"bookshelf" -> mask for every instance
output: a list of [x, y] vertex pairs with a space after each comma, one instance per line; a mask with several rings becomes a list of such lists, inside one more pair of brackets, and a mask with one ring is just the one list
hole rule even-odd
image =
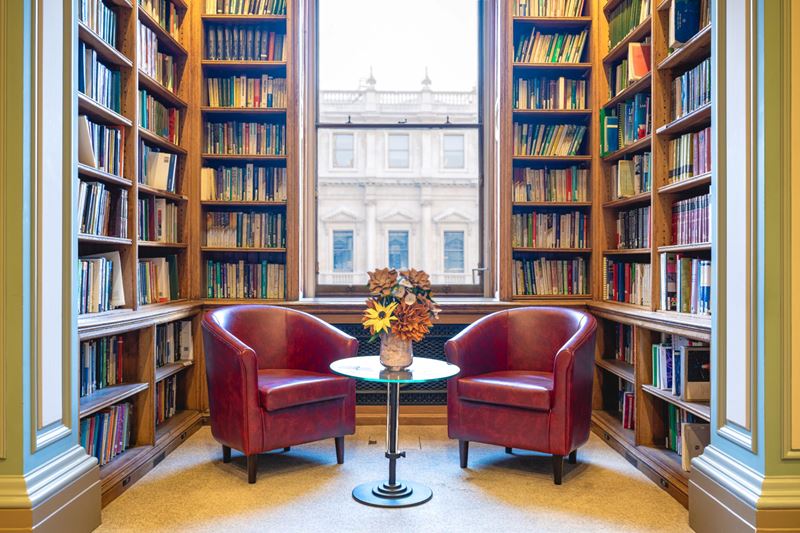
[[[513, 1], [500, 2], [501, 25], [500, 61], [500, 223], [500, 299], [523, 302], [564, 302], [571, 306], [591, 299], [593, 288], [591, 266], [595, 243], [592, 237], [594, 188], [592, 183], [594, 110], [593, 105], [595, 51], [593, 29], [593, 2], [576, 3], [572, 12], [550, 10], [538, 11], [540, 3], [530, 2], [526, 9]], [[543, 137], [547, 137], [551, 128], [563, 127], [583, 129], [582, 138], [571, 143], [568, 149], [539, 149], [539, 144], [519, 142], [522, 136], [528, 139], [527, 129], [542, 128]], [[559, 239], [536, 230], [537, 220], [552, 217], [559, 230]], [[541, 52], [547, 48], [535, 44], [545, 42], [553, 35], [555, 53], [547, 57]], [[582, 47], [569, 46], [581, 39], [585, 42]], [[571, 131], [566, 131], [566, 140], [572, 140]], [[538, 129], [533, 129], [533, 138], [538, 137]]]
[[[595, 181], [597, 220], [594, 237], [599, 251], [595, 271], [596, 289], [589, 307], [599, 322], [593, 407], [593, 429], [683, 504], [687, 506], [689, 473], [683, 469], [680, 455], [664, 445], [670, 435], [670, 410], [701, 423], [710, 421], [709, 403], [684, 401], [653, 383], [652, 345], [660, 343], [663, 335], [676, 335], [695, 342], [710, 343], [711, 325], [709, 313], [664, 310], [662, 282], [676, 283], [672, 269], [662, 264], [662, 254], [676, 254], [693, 267], [711, 259], [711, 244], [708, 235], [699, 230], [707, 214], [701, 210], [703, 196], [709, 193], [712, 177], [710, 158], [698, 165], [697, 151], [698, 137], [691, 138], [679, 153], [693, 153], [693, 172], [675, 173], [675, 140], [702, 131], [711, 124], [711, 101], [702, 99], [680, 113], [675, 113], [675, 80], [710, 58], [710, 23], [673, 50], [669, 45], [670, 0], [650, 0], [636, 19], [628, 21], [629, 32], [616, 33], [612, 40], [612, 14], [627, 8], [639, 0], [597, 0], [603, 15], [596, 20], [598, 57], [595, 68], [598, 79], [596, 94], [598, 106], [605, 114], [639, 95], [639, 102], [648, 102], [649, 118], [637, 139], [619, 143], [617, 150], [603, 150], [604, 118], [599, 116], [599, 154], [594, 158], [598, 171]], [[621, 61], [626, 58], [629, 43], [650, 43], [650, 70], [621, 88], [615, 79]], [[605, 286], [607, 275], [628, 276], [628, 270], [646, 270], [638, 301], [618, 301]], [[619, 185], [623, 178], [618, 166], [623, 161], [650, 152], [648, 186], [635, 190]], [[623, 325], [632, 331], [632, 361], [617, 360], [618, 328]], [[633, 393], [632, 428], [624, 428], [619, 403], [620, 387]], [[692, 231], [681, 233], [681, 213], [692, 215]], [[605, 267], [613, 261], [621, 266], [610, 275]]]
[[[297, 52], [294, 47], [296, 31], [295, 2], [285, 2], [266, 2], [261, 13], [226, 13], [222, 3], [200, 2], [193, 25], [198, 33], [193, 52], [196, 68], [195, 92], [200, 95], [198, 120], [197, 171], [200, 193], [197, 207], [200, 296], [207, 305], [291, 301], [299, 296], [298, 170], [297, 123]], [[270, 140], [278, 136], [278, 143], [245, 144], [245, 131], [260, 128]], [[232, 287], [230, 281], [237, 276], [245, 276], [244, 289]], [[227, 137], [236, 139], [226, 146], [219, 140]], [[236, 228], [242, 229], [237, 238]]]
[[[187, 166], [188, 150], [195, 133], [186, 128], [190, 122], [188, 74], [189, 6], [181, 0], [100, 1], [80, 0], [78, 36], [82, 58], [79, 71], [78, 114], [87, 120], [89, 136], [79, 142], [78, 184], [79, 194], [79, 255], [87, 265], [81, 290], [82, 311], [78, 318], [78, 334], [81, 346], [102, 345], [111, 337], [122, 342], [113, 364], [114, 378], [108, 376], [110, 360], [93, 376], [105, 386], [81, 391], [79, 415], [83, 431], [96, 431], [89, 425], [109, 416], [121, 427], [126, 419], [130, 440], [101, 461], [100, 472], [104, 505], [120, 494], [133, 478], [139, 478], [179, 441], [200, 425], [204, 399], [203, 359], [174, 369], [177, 382], [176, 403], [178, 418], [170, 422], [169, 438], [158, 440], [155, 415], [156, 385], [161, 380], [154, 362], [157, 325], [176, 320], [190, 320], [194, 353], [202, 353], [199, 330], [200, 307], [192, 281], [192, 227], [189, 216], [190, 198], [197, 196]], [[146, 153], [154, 149], [173, 160], [169, 188], [147, 179], [152, 176]], [[161, 275], [160, 271], [143, 272], [142, 264], [169, 262], [174, 257], [172, 279], [150, 279], [151, 287], [145, 287], [146, 275]], [[109, 294], [108, 306], [86, 305], [104, 299], [103, 293]], [[109, 70], [110, 81], [100, 84], [97, 77]], [[165, 214], [165, 225], [154, 226], [159, 214]], [[155, 299], [142, 299], [142, 292], [153, 292]], [[100, 95], [94, 88], [106, 87], [108, 92]], [[112, 275], [101, 276], [110, 265]], [[83, 373], [83, 359], [76, 364]], [[107, 289], [97, 294], [104, 281]], [[89, 256], [108, 258], [90, 261]], [[175, 68], [163, 67], [171, 61]]]

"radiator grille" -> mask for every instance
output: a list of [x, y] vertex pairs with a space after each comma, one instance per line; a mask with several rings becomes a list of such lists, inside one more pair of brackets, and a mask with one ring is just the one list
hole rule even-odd
[[[446, 405], [446, 381], [441, 380], [425, 383], [415, 383], [401, 386], [400, 397], [401, 405]], [[414, 355], [440, 360], [445, 360], [444, 347], [445, 342], [463, 330], [468, 325], [437, 324], [425, 338], [420, 343], [414, 343]], [[358, 381], [356, 387], [356, 401], [358, 405], [385, 405], [387, 392], [386, 384]], [[356, 338], [359, 342], [358, 356], [377, 355], [379, 351], [379, 341], [368, 343], [369, 335], [360, 324], [341, 324], [335, 326]]]

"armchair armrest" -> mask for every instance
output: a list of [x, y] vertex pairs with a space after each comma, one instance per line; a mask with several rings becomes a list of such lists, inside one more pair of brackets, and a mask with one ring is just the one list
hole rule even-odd
[[473, 323], [456, 336], [445, 343], [445, 352], [448, 362], [459, 366], [461, 370], [459, 376], [462, 377], [507, 369], [508, 328], [507, 311], [501, 311], [484, 317]]
[[358, 342], [355, 338], [314, 316], [301, 312], [292, 312], [287, 318], [288, 322], [287, 327], [289, 342], [288, 364], [293, 368], [323, 373], [331, 373], [330, 364], [336, 360], [356, 356], [358, 349]]
[[205, 361], [212, 432], [218, 440], [245, 453], [259, 449], [261, 442], [255, 442], [260, 434], [260, 410], [258, 402], [257, 375], [258, 366], [255, 352], [240, 340], [217, 324], [209, 312], [204, 317], [202, 322], [205, 356]]

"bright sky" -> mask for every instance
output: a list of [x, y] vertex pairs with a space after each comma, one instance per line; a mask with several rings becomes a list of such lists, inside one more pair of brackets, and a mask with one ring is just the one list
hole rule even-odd
[[372, 65], [377, 90], [415, 90], [420, 89], [427, 65], [433, 90], [469, 90], [477, 85], [478, 63], [478, 15], [477, 0], [319, 0], [320, 89], [358, 89], [359, 82], [367, 79]]

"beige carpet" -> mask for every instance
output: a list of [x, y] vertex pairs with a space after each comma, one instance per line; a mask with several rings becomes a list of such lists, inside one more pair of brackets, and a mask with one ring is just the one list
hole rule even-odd
[[384, 456], [385, 427], [360, 427], [356, 435], [347, 439], [345, 465], [336, 465], [333, 440], [295, 447], [288, 453], [273, 453], [260, 456], [258, 484], [247, 485], [244, 458], [235, 452], [232, 464], [222, 464], [220, 447], [213, 439], [205, 426], [103, 511], [101, 532], [117, 531], [298, 532], [538, 532], [611, 531], [664, 532], [689, 531], [686, 510], [594, 435], [580, 452], [578, 465], [565, 464], [564, 485], [555, 487], [552, 482], [549, 457], [523, 452], [510, 457], [499, 447], [471, 444], [469, 469], [459, 469], [456, 443], [447, 439], [445, 427], [401, 426], [401, 445], [408, 458], [399, 460], [399, 477], [425, 483], [434, 490], [433, 500], [421, 506], [403, 509], [377, 509], [354, 502], [350, 492], [356, 484], [385, 477], [388, 463]]

